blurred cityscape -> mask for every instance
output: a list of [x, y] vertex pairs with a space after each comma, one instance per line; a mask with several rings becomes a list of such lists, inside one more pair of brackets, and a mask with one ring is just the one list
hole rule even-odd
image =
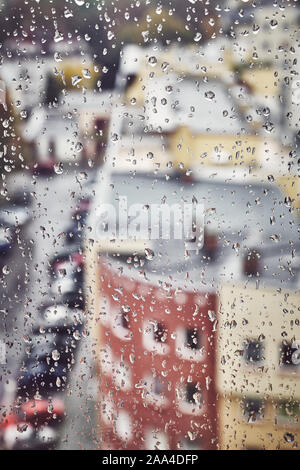
[[0, 163], [2, 180], [0, 200], [0, 449], [84, 449], [261, 450], [300, 449], [300, 278], [299, 233], [300, 57], [300, 9], [297, 0], [222, 1], [106, 0], [0, 0]]

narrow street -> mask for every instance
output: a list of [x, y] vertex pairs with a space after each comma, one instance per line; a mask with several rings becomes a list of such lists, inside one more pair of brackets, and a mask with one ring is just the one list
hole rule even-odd
[[[18, 175], [12, 177], [9, 184], [21, 188], [35, 194], [31, 208], [31, 219], [27, 226], [21, 230], [12, 253], [5, 261], [0, 284], [1, 306], [0, 313], [1, 331], [1, 341], [6, 343], [6, 364], [0, 365], [0, 374], [3, 385], [8, 380], [13, 380], [17, 375], [25, 349], [30, 343], [32, 327], [39, 319], [38, 306], [50, 300], [49, 291], [51, 284], [48, 269], [48, 262], [64, 244], [64, 232], [70, 224], [72, 213], [81, 194], [82, 172], [73, 170], [59, 175], [54, 175], [48, 178], [27, 176], [22, 178]], [[61, 428], [62, 432], [61, 448], [93, 448], [93, 412], [96, 388], [93, 380], [87, 380], [90, 373], [88, 339], [83, 339], [77, 351], [77, 360], [64, 396], [64, 400], [66, 407], [66, 419]]]

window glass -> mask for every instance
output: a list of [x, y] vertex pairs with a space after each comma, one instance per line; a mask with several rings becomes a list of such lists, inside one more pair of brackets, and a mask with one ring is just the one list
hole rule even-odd
[[300, 1], [287, 0], [0, 0], [0, 450], [102, 450], [121, 457], [120, 451], [170, 450], [176, 456], [185, 449], [192, 455], [199, 450], [295, 450], [300, 448], [299, 406], [300, 400], [300, 176]]

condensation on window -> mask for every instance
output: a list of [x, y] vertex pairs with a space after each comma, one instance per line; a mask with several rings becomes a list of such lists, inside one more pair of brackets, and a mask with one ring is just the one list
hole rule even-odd
[[295, 0], [205, 0], [0, 0], [0, 367], [0, 448], [42, 450], [285, 450], [300, 449], [300, 257], [299, 253], [300, 37], [300, 8]]

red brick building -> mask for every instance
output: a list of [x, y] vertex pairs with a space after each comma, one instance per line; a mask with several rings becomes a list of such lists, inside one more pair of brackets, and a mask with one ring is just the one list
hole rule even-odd
[[214, 380], [215, 355], [216, 297], [214, 293], [172, 288], [167, 285], [159, 286], [156, 281], [141, 281], [138, 276], [129, 272], [121, 275], [116, 263], [101, 258], [99, 277], [101, 304], [100, 313], [101, 321], [98, 325], [100, 352], [100, 392], [101, 414], [100, 418], [102, 437], [106, 448], [121, 449], [165, 448], [174, 449], [211, 449], [216, 447], [216, 394]]

